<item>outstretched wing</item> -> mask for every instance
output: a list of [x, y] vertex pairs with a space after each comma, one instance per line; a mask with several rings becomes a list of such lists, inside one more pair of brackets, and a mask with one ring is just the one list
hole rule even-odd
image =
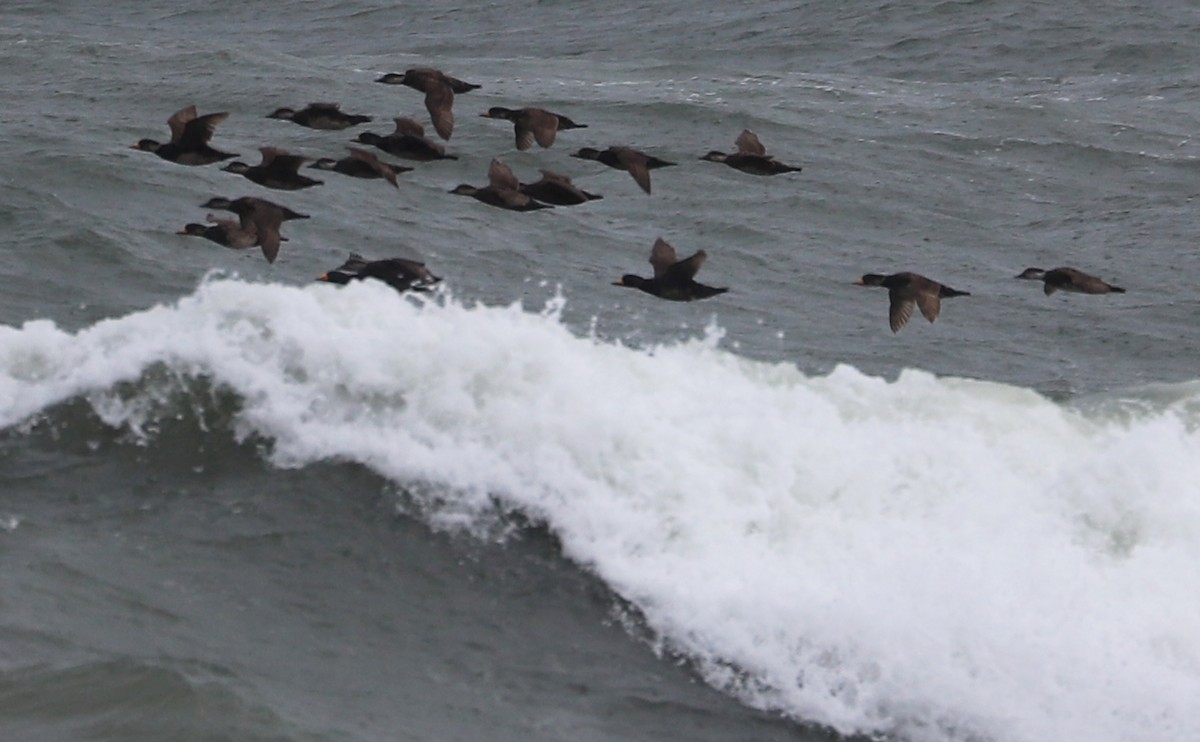
[[618, 160], [630, 174], [643, 191], [650, 195], [651, 189], [650, 175], [646, 156], [641, 153], [629, 148], [621, 147], [616, 152]]
[[273, 147], [263, 147], [259, 149], [263, 159], [259, 167], [268, 167], [275, 171], [282, 173], [297, 174], [301, 165], [309, 159], [303, 156], [290, 154], [284, 149]]
[[912, 299], [900, 297], [896, 292], [892, 291], [890, 295], [889, 324], [893, 333], [897, 332], [908, 323], [912, 315], [915, 302]]
[[683, 260], [677, 262], [669, 268], [666, 274], [671, 280], [678, 281], [689, 281], [693, 279], [707, 258], [707, 254], [704, 250], [700, 250], [691, 256]]
[[766, 151], [755, 132], [745, 128], [735, 141], [735, 145], [740, 153], [762, 156], [766, 156]]
[[450, 139], [453, 130], [454, 120], [452, 109], [454, 98], [454, 93], [449, 84], [431, 83], [426, 90], [425, 105], [430, 115], [433, 126], [438, 135], [446, 140]]
[[665, 273], [669, 268], [678, 262], [676, 251], [673, 247], [662, 238], [658, 238], [654, 244], [650, 256], [649, 261], [653, 268], [655, 278], [659, 277]]
[[394, 134], [401, 135], [407, 135], [421, 138], [425, 137], [425, 131], [423, 125], [417, 121], [413, 119], [405, 117], [394, 118], [395, 128]]
[[510, 168], [504, 163], [498, 159], [493, 159], [489, 167], [488, 174], [489, 182], [494, 188], [515, 191], [519, 190], [520, 184], [518, 179]]
[[915, 298], [916, 303], [923, 316], [931, 323], [938, 317], [940, 310], [940, 298], [936, 289], [933, 292], [925, 291], [918, 292]]

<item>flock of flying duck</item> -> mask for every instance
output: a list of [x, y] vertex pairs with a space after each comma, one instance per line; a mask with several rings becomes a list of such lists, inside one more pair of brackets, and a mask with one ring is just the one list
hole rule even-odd
[[[275, 262], [283, 238], [279, 232], [284, 221], [309, 218], [280, 204], [258, 197], [210, 198], [201, 207], [232, 212], [237, 220], [207, 214], [207, 224], [189, 223], [178, 233], [203, 237], [232, 249], [260, 247], [268, 262]], [[525, 184], [499, 159], [491, 160], [487, 186], [459, 185], [450, 193], [472, 197], [490, 206], [518, 211], [577, 205], [602, 197], [577, 188], [567, 176], [543, 170], [541, 181]], [[693, 279], [708, 256], [703, 249], [682, 260], [670, 244], [659, 238], [649, 254], [653, 277], [624, 274], [614, 285], [632, 287], [666, 300], [687, 301], [707, 298], [729, 290], [700, 284]], [[181, 165], [203, 166], [237, 157], [209, 145], [217, 125], [230, 115], [226, 112], [201, 115], [190, 105], [169, 117], [170, 142], [142, 139], [132, 148], [155, 153], [161, 158]], [[866, 274], [855, 284], [888, 288], [890, 300], [889, 325], [896, 333], [909, 321], [915, 307], [931, 323], [939, 316], [941, 298], [970, 295], [910, 271], [890, 275]], [[423, 93], [433, 128], [442, 140], [449, 140], [454, 128], [453, 97], [481, 87], [430, 68], [416, 68], [381, 76], [376, 82], [407, 86]], [[420, 262], [399, 258], [370, 261], [352, 252], [347, 262], [318, 279], [340, 284], [369, 278], [384, 281], [398, 290], [426, 290], [440, 280]], [[257, 166], [235, 160], [222, 168], [273, 190], [299, 190], [324, 183], [299, 171], [309, 159], [276, 147], [261, 147]], [[458, 158], [446, 152], [444, 145], [426, 136], [423, 124], [410, 118], [395, 118], [395, 129], [386, 135], [362, 131], [352, 141], [403, 159], [420, 162]], [[559, 131], [588, 128], [560, 114], [534, 107], [511, 109], [494, 106], [480, 116], [513, 122], [517, 150], [552, 146]], [[720, 163], [747, 174], [765, 177], [802, 170], [773, 159], [753, 131], [745, 130], [735, 139], [736, 153], [711, 151], [699, 159]], [[347, 158], [318, 158], [308, 167], [363, 179], [383, 179], [398, 189], [397, 175], [414, 168], [384, 161], [367, 149], [350, 146]], [[627, 146], [611, 146], [604, 150], [583, 147], [571, 155], [627, 172], [645, 193], [651, 194], [650, 170], [675, 165]], [[1042, 281], [1047, 295], [1059, 290], [1087, 294], [1121, 293], [1125, 290], [1068, 266], [1047, 270], [1028, 268], [1015, 278]], [[336, 103], [313, 103], [300, 110], [281, 107], [267, 116], [315, 129], [340, 130], [372, 121], [370, 116], [344, 113]]]

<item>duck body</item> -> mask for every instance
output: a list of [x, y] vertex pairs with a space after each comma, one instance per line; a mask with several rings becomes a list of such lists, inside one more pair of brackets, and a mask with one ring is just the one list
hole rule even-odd
[[515, 190], [498, 188], [491, 186], [476, 187], [469, 184], [461, 184], [449, 192], [453, 194], [469, 196], [488, 205], [503, 209], [521, 212], [552, 208], [552, 206], [538, 201], [527, 195]]
[[1015, 278], [1029, 280], [1041, 280], [1044, 284], [1044, 294], [1050, 295], [1059, 290], [1072, 293], [1093, 294], [1124, 293], [1126, 289], [1109, 284], [1099, 278], [1070, 267], [1060, 267], [1049, 270], [1045, 270], [1030, 267], [1026, 269]]
[[188, 223], [176, 234], [202, 237], [223, 246], [233, 249], [244, 249], [258, 245], [257, 229], [252, 225], [247, 228], [241, 226], [237, 221], [230, 219], [221, 219], [212, 214], [207, 214], [207, 220], [211, 224]]
[[676, 163], [666, 161], [631, 148], [622, 146], [611, 146], [605, 150], [597, 150], [593, 148], [583, 148], [570, 155], [577, 158], [597, 161], [610, 167], [628, 172], [646, 194], [651, 194], [650, 170], [675, 165]]
[[351, 253], [347, 261], [341, 266], [322, 275], [318, 280], [344, 285], [355, 280], [373, 279], [382, 281], [401, 292], [409, 290], [426, 291], [442, 280], [427, 269], [424, 263], [401, 258], [393, 258], [371, 261], [367, 260], [357, 253]]
[[916, 306], [929, 322], [934, 322], [940, 313], [940, 299], [966, 295], [970, 293], [957, 290], [913, 272], [903, 272], [889, 275], [867, 274], [854, 283], [861, 286], [875, 286], [887, 288], [889, 292], [889, 326], [894, 334], [906, 325], [912, 315], [913, 310]]
[[602, 199], [600, 195], [587, 192], [574, 185], [568, 177], [542, 169], [542, 177], [539, 181], [529, 184], [520, 184], [521, 193], [544, 203], [560, 206], [578, 205], [591, 200]]
[[548, 148], [553, 145], [558, 131], [567, 129], [586, 128], [586, 125], [576, 123], [567, 117], [536, 107], [527, 107], [519, 109], [510, 109], [502, 107], [492, 107], [480, 117], [507, 120], [513, 122], [517, 149], [523, 151], [530, 149], [534, 141], [543, 148]]
[[264, 147], [259, 149], [263, 157], [260, 164], [252, 166], [240, 161], [235, 161], [225, 166], [222, 170], [242, 175], [254, 182], [265, 187], [280, 190], [298, 190], [322, 184], [324, 182], [299, 174], [299, 167], [309, 159], [302, 156], [288, 154], [285, 150], [272, 147]]
[[336, 172], [352, 177], [367, 179], [384, 179], [398, 189], [397, 174], [413, 170], [413, 168], [382, 162], [373, 154], [364, 150], [350, 147], [350, 156], [336, 160], [332, 158], [320, 158], [308, 167], [312, 168]]
[[792, 172], [801, 172], [802, 168], [786, 165], [777, 161], [770, 157], [743, 153], [728, 154], [717, 151], [712, 151], [699, 159], [703, 160], [722, 163], [732, 168], [748, 174], [762, 176], [770, 176]]
[[235, 157], [235, 153], [222, 152], [211, 147], [209, 143], [217, 125], [229, 116], [228, 111], [198, 116], [196, 108], [192, 105], [179, 110], [170, 117], [167, 122], [171, 131], [171, 140], [163, 144], [152, 139], [141, 139], [131, 148], [153, 153], [165, 160], [183, 165], [198, 166], [211, 164]]
[[660, 237], [654, 244], [649, 261], [654, 269], [653, 278], [647, 278], [631, 274], [625, 274], [612, 285], [635, 288], [662, 299], [673, 301], [694, 301], [725, 293], [729, 289], [709, 286], [695, 282], [694, 277], [707, 258], [707, 253], [702, 250], [683, 260], [678, 259], [675, 249]]
[[299, 125], [318, 130], [341, 130], [364, 123], [370, 122], [373, 118], [364, 115], [350, 114], [341, 111], [338, 103], [318, 103], [309, 103], [305, 108], [298, 111], [290, 108], [278, 108], [266, 118], [270, 118], [291, 121]]
[[452, 134], [454, 121], [452, 109], [455, 93], [463, 94], [481, 87], [450, 76], [439, 70], [428, 68], [411, 68], [402, 73], [389, 73], [378, 78], [377, 82], [388, 84], [403, 85], [424, 93], [426, 108], [430, 115], [435, 130], [442, 139], [449, 140]]

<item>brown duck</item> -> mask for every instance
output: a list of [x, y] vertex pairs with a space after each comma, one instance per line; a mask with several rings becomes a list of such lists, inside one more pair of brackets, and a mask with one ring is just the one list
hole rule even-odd
[[238, 220], [220, 218], [210, 213], [205, 219], [210, 224], [188, 223], [176, 234], [202, 237], [232, 249], [243, 249], [252, 247], [258, 244], [257, 230], [252, 223], [249, 227], [243, 227]]
[[890, 275], [866, 274], [854, 284], [862, 286], [882, 286], [889, 290], [890, 307], [889, 312], [889, 324], [893, 333], [898, 332], [911, 318], [915, 305], [931, 324], [938, 317], [940, 310], [940, 299], [968, 295], [970, 293], [956, 290], [918, 274], [910, 272], [902, 272]]
[[198, 116], [195, 106], [191, 105], [177, 111], [167, 121], [171, 131], [171, 140], [166, 143], [160, 143], [152, 139], [141, 139], [130, 148], [154, 153], [163, 159], [180, 164], [194, 166], [207, 165], [237, 156], [236, 154], [218, 151], [208, 144], [215, 131], [215, 127], [229, 116], [228, 112], [215, 113]]
[[1111, 285], [1096, 277], [1070, 267], [1061, 267], [1049, 270], [1045, 270], [1031, 267], [1026, 269], [1015, 278], [1030, 280], [1040, 280], [1044, 282], [1044, 294], [1050, 295], [1059, 290], [1075, 293], [1092, 294], [1125, 293], [1125, 289]]
[[717, 151], [711, 151], [699, 159], [725, 164], [742, 172], [754, 175], [769, 176], [790, 172], [799, 172], [803, 169], [798, 166], [791, 166], [780, 163], [767, 154], [757, 135], [751, 130], [745, 129], [734, 142], [738, 152], [728, 154]]
[[426, 137], [424, 127], [414, 119], [403, 117], [394, 118], [395, 129], [391, 134], [383, 136], [370, 132], [362, 132], [352, 141], [373, 146], [393, 156], [416, 161], [429, 161], [445, 159], [459, 159], [455, 156], [446, 154], [444, 146]]
[[676, 163], [669, 162], [628, 147], [620, 146], [611, 146], [605, 150], [597, 150], [593, 148], [583, 148], [570, 155], [578, 158], [597, 161], [616, 169], [627, 171], [646, 194], [651, 194], [651, 185], [649, 170], [674, 165]]
[[252, 166], [240, 161], [235, 161], [225, 166], [222, 170], [242, 175], [254, 182], [269, 188], [280, 190], [297, 190], [323, 184], [323, 181], [313, 179], [298, 173], [300, 166], [310, 158], [290, 154], [285, 150], [274, 147], [262, 147], [259, 151], [263, 157], [259, 165]]
[[266, 117], [270, 118], [290, 121], [309, 128], [321, 130], [340, 130], [371, 121], [371, 117], [364, 115], [348, 114], [341, 111], [339, 103], [323, 102], [315, 102], [298, 111], [290, 108], [281, 107]]
[[541, 169], [542, 179], [533, 183], [520, 185], [520, 191], [526, 195], [545, 203], [562, 206], [575, 205], [581, 204], [591, 200], [602, 199], [601, 195], [589, 193], [575, 186], [567, 176]]
[[291, 219], [308, 219], [307, 215], [295, 212], [288, 208], [264, 199], [249, 197], [244, 197], [233, 200], [221, 197], [215, 197], [203, 204], [204, 207], [231, 211], [238, 215], [240, 222], [239, 227], [244, 232], [251, 232], [256, 235], [256, 240], [268, 262], [273, 263], [277, 257], [281, 241], [280, 229], [283, 221]]
[[509, 167], [498, 159], [492, 159], [488, 172], [489, 186], [477, 187], [467, 184], [461, 184], [451, 191], [452, 194], [470, 196], [486, 204], [499, 208], [517, 211], [528, 211], [552, 208], [550, 205], [539, 202], [520, 191], [519, 181]]
[[707, 298], [726, 292], [729, 288], [717, 288], [695, 282], [694, 277], [707, 258], [707, 253], [703, 249], [683, 260], [678, 259], [674, 248], [660, 237], [654, 244], [649, 259], [654, 271], [653, 278], [646, 278], [631, 274], [625, 274], [612, 285], [635, 288], [663, 299], [675, 301], [691, 301]]
[[312, 168], [336, 172], [353, 177], [367, 179], [384, 179], [398, 189], [397, 174], [413, 170], [413, 168], [394, 164], [384, 163], [372, 153], [358, 148], [348, 147], [350, 156], [337, 160], [330, 158], [319, 158], [308, 167]]
[[377, 82], [388, 84], [404, 85], [419, 91], [425, 93], [425, 103], [435, 130], [441, 138], [448, 140], [452, 134], [454, 122], [452, 107], [455, 93], [464, 94], [481, 86], [453, 78], [439, 70], [428, 68], [412, 68], [403, 73], [389, 73], [378, 78]]
[[355, 280], [376, 279], [384, 282], [401, 292], [409, 290], [427, 291], [442, 279], [430, 272], [422, 262], [399, 258], [393, 258], [369, 261], [357, 253], [352, 253], [343, 265], [320, 276], [317, 280], [343, 285]]
[[492, 107], [480, 117], [509, 120], [514, 124], [516, 148], [522, 151], [529, 150], [535, 141], [541, 148], [548, 148], [553, 145], [558, 131], [579, 128], [588, 128], [583, 124], [578, 124], [567, 117], [536, 107], [527, 107], [515, 110], [502, 107]]

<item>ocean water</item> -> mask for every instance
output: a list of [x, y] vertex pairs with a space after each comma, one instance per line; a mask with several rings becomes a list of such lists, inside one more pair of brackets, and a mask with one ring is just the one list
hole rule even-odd
[[[0, 646], [0, 738], [19, 740], [883, 740], [907, 741], [1176, 740], [1200, 737], [1200, 337], [1195, 289], [1200, 12], [1186, 3], [650, 4], [491, 3], [463, 8], [328, 0], [279, 3], [9, 3], [0, 33], [0, 63], [10, 96], [0, 128]], [[212, 143], [252, 163], [268, 144], [312, 157], [339, 156], [358, 130], [388, 131], [393, 116], [426, 117], [419, 92], [373, 82], [381, 73], [428, 65], [483, 86], [455, 99], [454, 161], [419, 164], [392, 187], [321, 172], [323, 187], [273, 192], [215, 167], [185, 168], [128, 147], [142, 137], [165, 138], [167, 116], [184, 105], [230, 113]], [[279, 261], [174, 234], [215, 195], [267, 197], [313, 216], [286, 224]], [[531, 181], [541, 167], [565, 173], [603, 200], [525, 215], [447, 194], [458, 183], [482, 184], [494, 156]], [[729, 293], [680, 305], [611, 285], [623, 272], [645, 273], [655, 238], [710, 256], [698, 278]], [[940, 319], [889, 332], [886, 292], [851, 285], [862, 273], [914, 270], [972, 294], [944, 302]], [[430, 296], [402, 296], [378, 283], [335, 287], [313, 281], [350, 253], [421, 258], [446, 281]], [[545, 149], [516, 152], [510, 125], [477, 116], [491, 106], [541, 105], [586, 124]], [[729, 150], [743, 127], [803, 173], [758, 179], [697, 158], [712, 149]], [[628, 143], [679, 165], [654, 171], [649, 197], [626, 174], [568, 156], [578, 147]], [[1121, 296], [1050, 295], [1012, 276], [1033, 266], [1074, 265], [1129, 290]], [[322, 99], [377, 120], [344, 132], [314, 131], [263, 116]]]

